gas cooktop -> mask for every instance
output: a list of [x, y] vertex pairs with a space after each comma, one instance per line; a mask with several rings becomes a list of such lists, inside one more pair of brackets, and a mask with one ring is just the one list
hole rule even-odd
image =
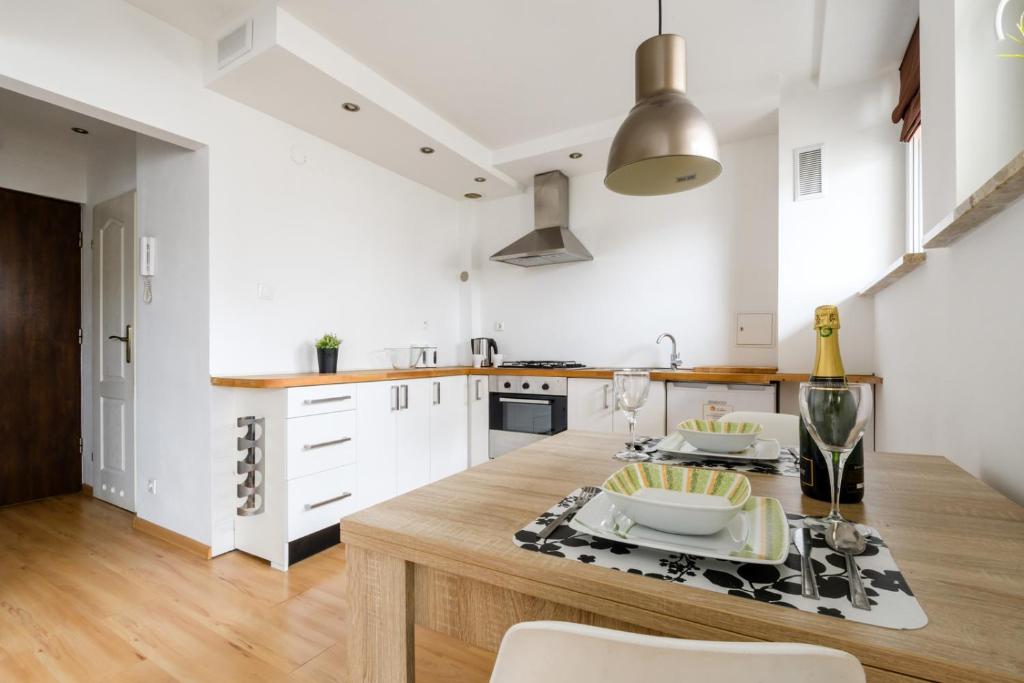
[[585, 364], [573, 361], [542, 361], [533, 360], [529, 361], [504, 361], [500, 367], [505, 368], [546, 369], [574, 369], [586, 367]]

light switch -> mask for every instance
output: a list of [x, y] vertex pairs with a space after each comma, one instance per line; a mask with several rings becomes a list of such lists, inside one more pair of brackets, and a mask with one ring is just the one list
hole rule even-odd
[[264, 283], [257, 283], [257, 298], [263, 300], [273, 300], [274, 296], [274, 289], [271, 285]]
[[774, 341], [773, 328], [773, 314], [767, 313], [742, 313], [737, 316], [736, 344], [742, 346], [772, 346]]

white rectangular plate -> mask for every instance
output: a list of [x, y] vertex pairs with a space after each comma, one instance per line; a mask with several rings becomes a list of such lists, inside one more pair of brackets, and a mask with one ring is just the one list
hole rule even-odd
[[777, 461], [780, 456], [780, 445], [778, 441], [773, 439], [757, 439], [751, 446], [744, 450], [736, 453], [721, 453], [699, 450], [685, 440], [682, 434], [677, 431], [667, 436], [658, 443], [656, 450], [675, 455], [690, 457], [710, 458], [722, 460], [767, 461]]

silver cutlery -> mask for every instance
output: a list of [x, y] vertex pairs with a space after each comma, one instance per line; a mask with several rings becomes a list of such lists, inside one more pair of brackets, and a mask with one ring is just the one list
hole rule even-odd
[[803, 597], [816, 600], [820, 599], [817, 583], [817, 576], [814, 570], [811, 556], [812, 548], [811, 530], [805, 527], [793, 527], [793, 542], [801, 558], [801, 593]]
[[574, 504], [567, 509], [540, 531], [538, 535], [539, 540], [546, 540], [556, 528], [577, 512], [594, 497], [602, 491], [599, 487], [591, 486], [584, 486]]
[[825, 540], [832, 549], [843, 554], [846, 561], [851, 604], [856, 608], [866, 610], [871, 609], [869, 600], [864, 588], [855, 556], [861, 554], [867, 546], [866, 537], [858, 531], [852, 523], [836, 522], [830, 524], [825, 531]]

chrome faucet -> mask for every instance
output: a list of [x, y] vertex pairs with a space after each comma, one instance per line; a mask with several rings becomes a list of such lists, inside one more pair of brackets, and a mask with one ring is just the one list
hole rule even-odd
[[656, 343], [659, 344], [666, 338], [670, 340], [672, 344], [672, 350], [670, 358], [670, 366], [674, 369], [682, 369], [683, 364], [682, 363], [681, 357], [677, 350], [677, 345], [675, 337], [669, 333], [663, 333], [657, 339]]

